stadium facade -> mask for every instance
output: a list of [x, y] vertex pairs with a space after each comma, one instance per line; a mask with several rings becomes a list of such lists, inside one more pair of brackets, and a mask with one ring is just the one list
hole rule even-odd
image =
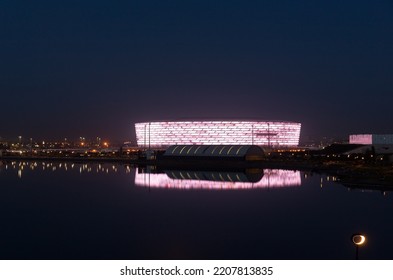
[[274, 147], [289, 147], [298, 146], [299, 142], [301, 123], [294, 122], [274, 121], [216, 121], [168, 121], [136, 123], [135, 128], [138, 147], [165, 148], [174, 145], [254, 145]]

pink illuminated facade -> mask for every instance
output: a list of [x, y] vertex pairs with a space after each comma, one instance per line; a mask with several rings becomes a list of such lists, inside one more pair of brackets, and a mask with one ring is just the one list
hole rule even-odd
[[359, 135], [350, 135], [349, 139], [349, 143], [352, 144], [372, 144], [372, 134], [361, 134]]
[[392, 145], [393, 143], [393, 134], [357, 134], [355, 135], [350, 135], [349, 138], [349, 143], [352, 144], [373, 145]]
[[278, 147], [279, 146], [297, 146], [299, 143], [301, 124], [293, 122], [271, 121], [181, 121], [177, 122], [154, 122], [136, 123], [135, 127], [138, 147], [167, 147], [171, 145], [254, 145]]

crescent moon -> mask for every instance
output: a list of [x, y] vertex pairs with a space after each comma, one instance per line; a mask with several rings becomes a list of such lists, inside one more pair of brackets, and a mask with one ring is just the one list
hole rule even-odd
[[[353, 241], [356, 245], [360, 245], [364, 244], [366, 239], [364, 235], [356, 235], [353, 237]], [[358, 241], [354, 240], [356, 239], [359, 238], [361, 239]]]

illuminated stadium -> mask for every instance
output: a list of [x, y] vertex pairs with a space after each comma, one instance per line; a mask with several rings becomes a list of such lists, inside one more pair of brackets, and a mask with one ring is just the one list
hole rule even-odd
[[295, 122], [273, 121], [172, 121], [170, 122], [152, 122], [136, 123], [135, 126], [137, 142], [138, 146], [143, 147], [167, 147], [173, 145], [254, 145], [274, 147], [290, 146], [297, 146], [299, 143], [301, 124]]

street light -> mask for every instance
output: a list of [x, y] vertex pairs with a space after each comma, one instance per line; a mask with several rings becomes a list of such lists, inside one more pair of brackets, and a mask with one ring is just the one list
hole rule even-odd
[[356, 260], [358, 260], [358, 256], [359, 246], [365, 245], [366, 239], [365, 235], [358, 233], [356, 233], [352, 235], [351, 240], [355, 245], [356, 249]]

